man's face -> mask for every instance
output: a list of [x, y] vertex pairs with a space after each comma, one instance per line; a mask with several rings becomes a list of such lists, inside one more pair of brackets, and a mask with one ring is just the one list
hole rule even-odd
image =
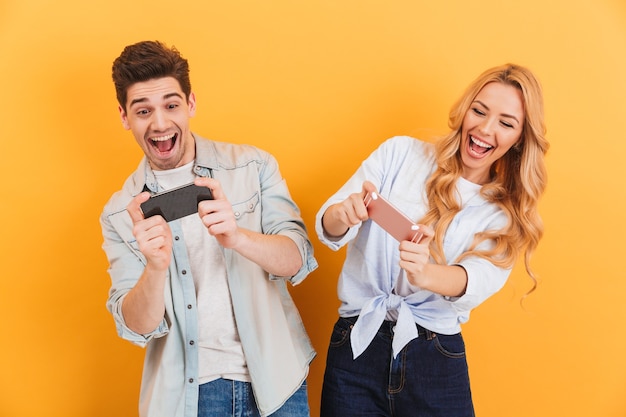
[[195, 156], [195, 143], [189, 127], [189, 119], [195, 115], [195, 98], [192, 92], [187, 102], [178, 82], [174, 77], [166, 77], [135, 83], [128, 88], [127, 95], [126, 111], [120, 106], [120, 116], [125, 129], [131, 130], [137, 142], [142, 149], [148, 160], [152, 169], [157, 170], [173, 169], [191, 162]]

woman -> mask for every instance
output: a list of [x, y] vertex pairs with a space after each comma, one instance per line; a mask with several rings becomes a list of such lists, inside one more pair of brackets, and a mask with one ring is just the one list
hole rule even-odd
[[[339, 278], [338, 294], [342, 303], [330, 342], [322, 395], [321, 416], [474, 416], [464, 345], [459, 326], [468, 320], [470, 311], [502, 287], [518, 257], [523, 254], [526, 268], [535, 286], [529, 260], [542, 235], [543, 227], [536, 206], [546, 184], [544, 157], [549, 145], [544, 136], [543, 100], [540, 84], [529, 70], [521, 66], [508, 64], [487, 70], [474, 81], [450, 111], [449, 120], [450, 133], [433, 145], [408, 137], [392, 137], [371, 154], [344, 186], [323, 205], [317, 215], [316, 228], [320, 240], [335, 251], [348, 243], [346, 259]], [[369, 218], [363, 197], [370, 192], [377, 192], [412, 219], [416, 219], [423, 237], [419, 242], [397, 241]]]

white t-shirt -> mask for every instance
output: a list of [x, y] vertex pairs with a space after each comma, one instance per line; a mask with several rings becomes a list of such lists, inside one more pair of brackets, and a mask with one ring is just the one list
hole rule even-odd
[[[202, 223], [198, 215], [194, 213], [181, 219], [185, 243], [188, 251], [190, 264], [196, 292], [199, 333], [198, 347], [199, 357], [199, 383], [205, 383], [220, 378], [249, 382], [250, 380], [234, 317], [223, 252], [215, 237], [211, 236]], [[165, 171], [154, 171], [157, 181], [162, 188], [166, 190], [194, 182], [193, 161], [181, 167]]]

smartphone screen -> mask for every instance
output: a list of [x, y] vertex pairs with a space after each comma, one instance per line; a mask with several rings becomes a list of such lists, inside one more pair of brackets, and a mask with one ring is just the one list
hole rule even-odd
[[214, 199], [210, 189], [206, 187], [201, 187], [192, 183], [180, 187], [153, 195], [145, 202], [140, 205], [145, 218], [148, 218], [155, 215], [160, 215], [168, 222], [172, 221], [197, 212], [199, 202]]
[[401, 242], [405, 240], [418, 243], [422, 236], [418, 226], [414, 222], [398, 209], [376, 192], [366, 194], [364, 201], [369, 217], [397, 240]]

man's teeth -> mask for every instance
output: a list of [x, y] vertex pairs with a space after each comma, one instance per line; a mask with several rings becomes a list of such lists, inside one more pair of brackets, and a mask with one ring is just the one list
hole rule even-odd
[[158, 137], [152, 137], [151, 140], [155, 142], [159, 142], [166, 141], [173, 138], [175, 135], [176, 134], [172, 134], [170, 135]]
[[470, 136], [471, 141], [477, 145], [481, 147], [491, 149], [492, 147], [492, 146], [475, 138], [472, 136]]

